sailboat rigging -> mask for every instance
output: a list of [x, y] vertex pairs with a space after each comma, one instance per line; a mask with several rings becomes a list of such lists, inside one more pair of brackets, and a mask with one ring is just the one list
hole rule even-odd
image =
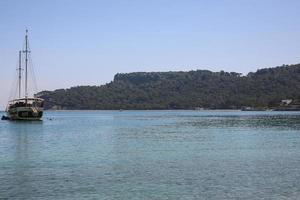
[[[28, 30], [26, 30], [25, 41], [25, 48], [23, 51], [19, 51], [18, 75], [18, 98], [9, 101], [8, 105], [6, 109], [7, 117], [4, 117], [4, 119], [17, 120], [39, 120], [42, 118], [43, 114], [43, 108], [44, 100], [40, 98], [34, 97], [29, 97], [28, 90], [28, 59], [30, 51], [29, 52], [28, 39]], [[24, 97], [21, 96], [22, 86], [22, 53], [25, 54], [25, 80], [24, 93]]]

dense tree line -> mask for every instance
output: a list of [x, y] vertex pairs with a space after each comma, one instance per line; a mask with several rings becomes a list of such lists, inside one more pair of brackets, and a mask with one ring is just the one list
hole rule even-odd
[[214, 109], [230, 109], [241, 108], [242, 106], [263, 107], [276, 107], [282, 99], [300, 99], [300, 64], [296, 65], [284, 66], [272, 68], [261, 69], [254, 73], [252, 72], [245, 76], [234, 72], [213, 72], [205, 70], [201, 70], [185, 72], [140, 72], [124, 74], [116, 74], [113, 81], [105, 85], [99, 86], [83, 86], [73, 87], [69, 89], [61, 89], [53, 91], [44, 91], [39, 94], [45, 101], [46, 109], [192, 109], [199, 107]]

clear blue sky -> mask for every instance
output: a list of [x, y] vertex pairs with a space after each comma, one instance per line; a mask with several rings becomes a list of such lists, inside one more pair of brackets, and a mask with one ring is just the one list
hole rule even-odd
[[99, 85], [111, 81], [116, 73], [140, 71], [156, 71], [208, 69], [215, 71], [225, 70], [244, 73], [265, 67], [271, 67], [286, 64], [300, 63], [300, 0], [213, 0], [209, 1], [195, 0], [160, 0], [138, 1], [132, 0], [108, 1], [94, 0], [50, 0], [46, 1], [34, 0], [19, 1], [15, 0], [0, 0], [0, 108], [4, 108], [8, 97], [17, 61], [17, 53], [23, 44], [25, 27], [29, 28], [32, 53], [38, 84], [40, 90], [63, 88], [79, 85]]

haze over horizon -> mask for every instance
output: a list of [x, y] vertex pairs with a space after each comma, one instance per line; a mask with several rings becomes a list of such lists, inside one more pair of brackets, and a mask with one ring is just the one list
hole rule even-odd
[[100, 85], [111, 81], [116, 73], [123, 73], [141, 71], [186, 71], [193, 70], [232, 71], [245, 74], [251, 71], [253, 72], [260, 68], [279, 66], [283, 64], [293, 64], [300, 63], [300, 2], [295, 0], [282, 1], [276, 0], [253, 0], [235, 1], [231, 0], [213, 1], [169, 1], [165, 0], [157, 1], [112, 1], [80, 0], [75, 2], [70, 0], [38, 1], [33, 0], [25, 1], [10, 0], [12, 1], [0, 1], [0, 73], [0, 110], [4, 109], [9, 96], [17, 65], [18, 53], [24, 42], [25, 29], [29, 28], [29, 38], [35, 72], [39, 90], [51, 90], [81, 85]]

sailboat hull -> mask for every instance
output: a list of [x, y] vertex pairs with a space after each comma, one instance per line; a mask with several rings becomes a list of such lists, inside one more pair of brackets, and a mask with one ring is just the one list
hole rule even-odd
[[41, 120], [41, 119], [43, 115], [43, 110], [42, 108], [26, 107], [17, 107], [15, 108], [10, 108], [8, 111], [8, 116], [10, 120], [17, 120], [32, 121]]

